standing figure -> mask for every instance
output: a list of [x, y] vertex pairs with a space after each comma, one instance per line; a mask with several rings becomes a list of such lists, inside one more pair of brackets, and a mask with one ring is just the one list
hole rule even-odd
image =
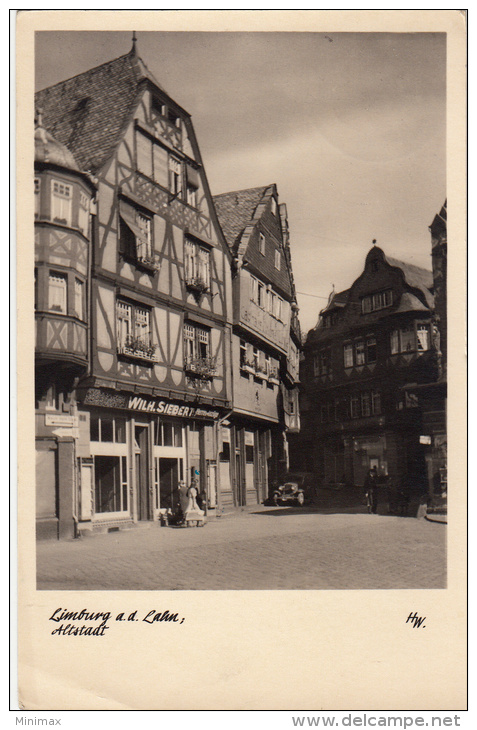
[[368, 505], [368, 511], [374, 514], [378, 513], [377, 512], [378, 502], [378, 478], [376, 465], [369, 469], [369, 470], [365, 480], [365, 486], [367, 495]]
[[198, 490], [196, 480], [192, 479], [191, 484], [187, 492], [188, 502], [184, 514], [184, 520], [187, 526], [189, 523], [196, 522], [197, 525], [204, 523], [204, 511], [200, 509], [197, 503]]

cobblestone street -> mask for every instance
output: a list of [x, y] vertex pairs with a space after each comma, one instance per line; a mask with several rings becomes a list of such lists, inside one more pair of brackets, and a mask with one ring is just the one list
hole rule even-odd
[[259, 507], [255, 510], [209, 521], [203, 528], [160, 528], [155, 524], [148, 528], [98, 535], [65, 542], [41, 542], [37, 544], [38, 589], [88, 590], [325, 589], [446, 588], [446, 525], [417, 519], [365, 514], [325, 514], [310, 510]]

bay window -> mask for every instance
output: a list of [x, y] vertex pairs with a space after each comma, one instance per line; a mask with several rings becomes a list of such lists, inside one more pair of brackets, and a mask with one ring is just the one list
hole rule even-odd
[[65, 274], [54, 272], [50, 272], [49, 276], [48, 297], [48, 307], [49, 311], [56, 312], [63, 314], [67, 314], [67, 277]]
[[58, 180], [51, 180], [51, 217], [53, 221], [67, 226], [71, 226], [72, 214], [72, 193], [73, 189], [71, 185], [66, 184]]

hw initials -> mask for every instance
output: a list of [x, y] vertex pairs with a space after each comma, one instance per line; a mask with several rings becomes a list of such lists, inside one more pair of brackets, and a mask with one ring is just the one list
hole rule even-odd
[[413, 628], [421, 628], [419, 627], [425, 628], [425, 625], [422, 625], [426, 617], [419, 617], [415, 611], [414, 613], [410, 613], [406, 621], [406, 623], [412, 622], [411, 623]]

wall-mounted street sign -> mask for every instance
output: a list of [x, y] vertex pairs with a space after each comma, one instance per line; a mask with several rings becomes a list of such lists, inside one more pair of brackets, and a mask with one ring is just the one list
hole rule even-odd
[[78, 428], [78, 418], [74, 416], [70, 415], [45, 414], [45, 426], [59, 426], [63, 428]]
[[419, 443], [423, 445], [432, 445], [432, 436], [428, 435], [420, 435], [419, 439]]

